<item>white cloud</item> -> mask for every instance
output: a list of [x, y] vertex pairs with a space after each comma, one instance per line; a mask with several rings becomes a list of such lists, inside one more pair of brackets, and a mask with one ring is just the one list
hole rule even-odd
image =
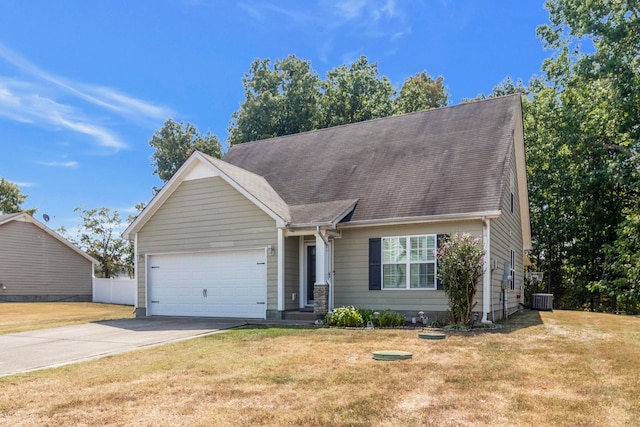
[[9, 181], [16, 185], [20, 188], [36, 187], [38, 184], [30, 182], [19, 182]]
[[345, 31], [352, 37], [359, 38], [386, 38], [391, 42], [398, 39], [398, 35], [410, 33], [411, 29], [406, 22], [404, 7], [408, 3], [399, 3], [395, 0], [332, 0], [321, 2], [305, 2], [286, 8], [271, 2], [261, 2], [254, 0], [246, 0], [238, 5], [257, 22], [264, 23], [272, 23], [274, 14], [287, 18], [285, 22], [295, 26], [302, 31], [322, 36], [318, 48], [321, 52], [321, 58], [328, 46], [325, 41], [338, 32]]
[[75, 107], [68, 104], [59, 103], [48, 97], [39, 94], [47, 92], [46, 88], [41, 88], [36, 85], [14, 80], [0, 79], [0, 115], [18, 122], [71, 131], [89, 136], [101, 146], [117, 150], [126, 148], [126, 144], [114, 133], [105, 126], [99, 124], [98, 120], [84, 114]]
[[74, 161], [51, 162], [46, 162], [42, 161], [38, 163], [43, 166], [56, 167], [76, 168], [79, 164], [78, 162]]
[[128, 146], [104, 122], [105, 111], [115, 113], [125, 120], [135, 122], [150, 119], [156, 122], [172, 115], [172, 111], [168, 108], [135, 98], [111, 88], [72, 81], [56, 76], [41, 69], [0, 43], [0, 58], [14, 66], [21, 74], [21, 78], [9, 78], [0, 76], [0, 116], [19, 122], [61, 129], [88, 136], [99, 145], [118, 151]]
[[360, 18], [364, 9], [366, 5], [366, 0], [348, 0], [346, 1], [341, 1], [336, 3], [335, 7], [338, 15], [346, 19], [351, 19]]

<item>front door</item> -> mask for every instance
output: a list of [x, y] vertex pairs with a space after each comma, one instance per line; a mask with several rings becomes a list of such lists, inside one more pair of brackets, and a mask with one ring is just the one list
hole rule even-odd
[[316, 245], [307, 245], [306, 248], [306, 305], [314, 305], [314, 285], [316, 281]]

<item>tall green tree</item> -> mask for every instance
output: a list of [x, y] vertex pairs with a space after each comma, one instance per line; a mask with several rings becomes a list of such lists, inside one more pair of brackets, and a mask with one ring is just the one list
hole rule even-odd
[[594, 288], [616, 301], [616, 309], [632, 314], [640, 313], [640, 216], [634, 209], [624, 213], [626, 219], [617, 227], [617, 239], [605, 248], [605, 256], [608, 262], [606, 266], [608, 275], [604, 281], [595, 284]]
[[448, 93], [444, 83], [444, 78], [440, 75], [434, 80], [427, 72], [421, 72], [405, 80], [395, 101], [396, 105], [396, 113], [400, 114], [435, 108], [443, 107], [448, 104]]
[[116, 277], [125, 271], [131, 276], [133, 271], [131, 243], [121, 238], [120, 234], [123, 224], [118, 211], [113, 211], [108, 208], [83, 209], [79, 207], [73, 211], [80, 213], [82, 220], [82, 224], [79, 228], [79, 240], [69, 239], [99, 262], [96, 272], [97, 277], [110, 278]]
[[22, 212], [26, 212], [32, 215], [36, 212], [36, 209], [23, 209], [21, 205], [24, 203], [28, 196], [28, 195], [22, 193], [19, 186], [9, 181], [4, 178], [0, 178], [0, 214], [8, 214]]
[[256, 59], [252, 64], [250, 70], [242, 79], [246, 98], [241, 104], [240, 110], [233, 112], [228, 141], [230, 145], [267, 138], [303, 132], [317, 128], [319, 119], [319, 105], [321, 94], [321, 82], [316, 72], [312, 69], [309, 61], [291, 55], [281, 60], [275, 60], [272, 67], [270, 59]]
[[164, 182], [169, 180], [195, 150], [197, 150], [209, 155], [219, 158], [221, 157], [221, 145], [217, 137], [210, 133], [204, 135], [200, 135], [196, 127], [190, 123], [178, 123], [171, 119], [168, 119], [160, 130], [156, 131], [150, 140], [149, 143], [155, 150], [152, 156], [152, 163], [155, 168], [154, 173]]
[[640, 146], [640, 24], [638, 3], [609, 0], [597, 0], [586, 2], [574, 0], [554, 0], [544, 4], [549, 11], [550, 24], [539, 27], [538, 32], [547, 47], [555, 50], [556, 54], [542, 65], [557, 95], [562, 123], [555, 130], [565, 145], [570, 161], [565, 173], [571, 182], [570, 201], [565, 207], [571, 213], [569, 238], [564, 244], [566, 256], [563, 268], [565, 277], [562, 286], [571, 299], [568, 303], [574, 306], [595, 309], [615, 309], [620, 295], [627, 295], [619, 285], [632, 282], [624, 279], [627, 269], [615, 268], [620, 258], [633, 254], [617, 252], [612, 249], [629, 250], [632, 246], [621, 243], [620, 239], [628, 239], [634, 228], [629, 226], [639, 210], [638, 150]]
[[341, 65], [327, 73], [327, 78], [323, 83], [324, 91], [321, 103], [322, 127], [327, 127], [363, 121], [378, 118], [390, 116], [394, 114], [394, 105], [393, 98], [395, 94], [395, 89], [388, 79], [379, 75], [377, 63], [370, 63], [365, 56], [362, 56], [349, 66]]

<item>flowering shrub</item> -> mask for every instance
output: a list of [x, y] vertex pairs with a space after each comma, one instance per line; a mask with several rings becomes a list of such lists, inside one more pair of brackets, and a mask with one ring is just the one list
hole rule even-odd
[[475, 305], [474, 298], [477, 290], [477, 286], [483, 271], [483, 260], [484, 252], [480, 243], [480, 238], [474, 238], [469, 234], [453, 234], [448, 240], [443, 242], [437, 251], [438, 267], [438, 277], [442, 282], [445, 291], [449, 299], [451, 323], [469, 325], [472, 312]]
[[330, 313], [328, 313], [325, 319], [328, 324], [332, 326], [353, 327], [360, 327], [364, 325], [364, 320], [360, 312], [353, 306], [349, 306], [343, 307], [336, 308]]

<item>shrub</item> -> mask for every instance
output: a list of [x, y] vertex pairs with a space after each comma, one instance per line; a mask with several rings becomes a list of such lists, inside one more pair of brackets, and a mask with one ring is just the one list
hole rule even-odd
[[[402, 314], [389, 310], [377, 310], [365, 308], [356, 308], [353, 306], [346, 306], [348, 307], [335, 308], [331, 314], [327, 314], [325, 320], [327, 324], [331, 326], [354, 327], [360, 327], [370, 322], [377, 327], [391, 327], [404, 326], [406, 322], [405, 318]], [[374, 314], [377, 311], [379, 315], [377, 320]]]
[[389, 310], [384, 310], [380, 312], [377, 326], [383, 327], [387, 327], [404, 326], [406, 322], [405, 318], [402, 314]]
[[349, 306], [343, 307], [336, 308], [330, 313], [328, 313], [325, 319], [328, 324], [332, 326], [351, 327], [362, 327], [365, 322], [362, 316], [358, 310], [353, 306]]
[[360, 314], [362, 317], [365, 324], [369, 322], [373, 322], [371, 323], [375, 325], [377, 324], [377, 322], [374, 315], [375, 310], [371, 309], [363, 308], [357, 308], [357, 310]]
[[477, 289], [478, 282], [482, 274], [484, 252], [480, 245], [480, 238], [474, 238], [468, 234], [455, 234], [447, 241], [443, 242], [437, 252], [438, 266], [438, 276], [442, 283], [449, 300], [451, 319], [452, 324], [469, 324], [473, 308], [475, 304], [474, 299]]

